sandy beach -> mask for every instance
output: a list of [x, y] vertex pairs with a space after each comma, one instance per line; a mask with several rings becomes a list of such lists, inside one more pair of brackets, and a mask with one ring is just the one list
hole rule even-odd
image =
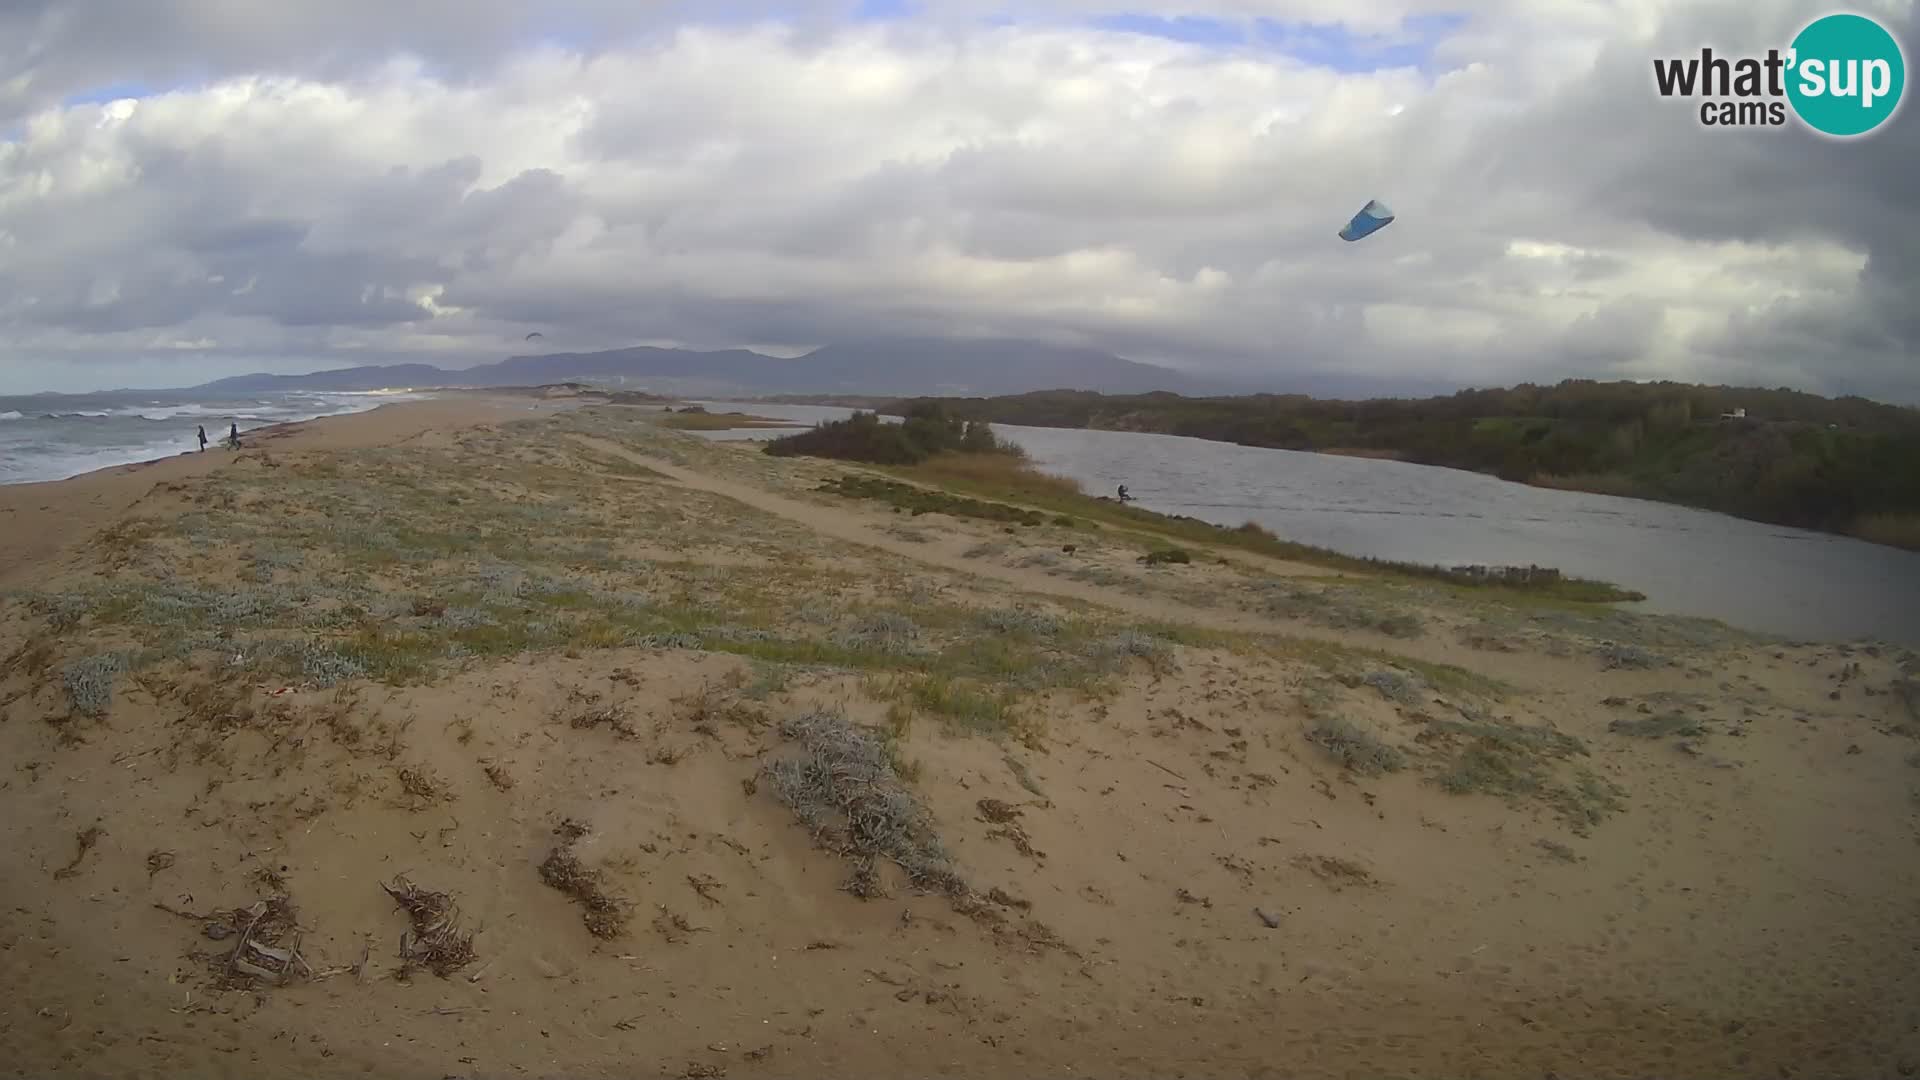
[[[43, 572], [42, 561], [109, 526], [159, 484], [181, 482], [210, 474], [233, 459], [216, 438], [206, 450], [104, 469], [62, 481], [0, 485], [0, 579], [0, 586], [11, 584], [16, 575]], [[243, 448], [288, 452], [319, 452], [401, 444], [436, 429], [452, 428], [565, 406], [565, 402], [552, 402], [526, 397], [465, 392], [448, 394], [444, 399], [415, 402], [326, 418], [324, 422], [288, 423], [248, 431]]]
[[1030, 526], [895, 511], [821, 486], [862, 470], [666, 429], [656, 408], [464, 394], [259, 432], [245, 446], [0, 490], [0, 979], [0, 1057], [15, 1076], [770, 1077], [1898, 1077], [1920, 1073], [1920, 657], [1891, 646], [1781, 644], [1710, 623], [1348, 573], [1192, 545], [1188, 564], [1143, 565], [1150, 536], [1052, 519]]

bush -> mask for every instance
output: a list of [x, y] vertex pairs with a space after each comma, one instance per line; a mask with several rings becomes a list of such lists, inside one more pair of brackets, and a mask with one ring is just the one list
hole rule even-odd
[[982, 619], [982, 623], [988, 630], [1002, 634], [1037, 637], [1052, 637], [1059, 633], [1062, 627], [1058, 619], [1048, 614], [1020, 608], [989, 611]]
[[1669, 662], [1665, 658], [1637, 645], [1603, 642], [1594, 649], [1606, 669], [1650, 670], [1664, 666]]
[[1417, 705], [1422, 700], [1421, 693], [1425, 688], [1424, 680], [1396, 671], [1382, 670], [1369, 673], [1361, 679], [1364, 684], [1373, 688], [1390, 701], [1406, 705]]
[[1160, 637], [1136, 629], [1128, 628], [1093, 645], [1092, 657], [1098, 666], [1111, 669], [1133, 658], [1143, 659], [1156, 671], [1165, 670], [1171, 663], [1173, 656], [1169, 643]]
[[[935, 455], [914, 466], [914, 477], [972, 494], [999, 497], [1018, 497], [1053, 502], [1086, 498], [1078, 483], [1069, 478], [1037, 471], [1015, 446], [1004, 452], [994, 453], [947, 452]], [[1049, 512], [1065, 516], [1058, 507], [1049, 506]]]
[[922, 631], [912, 619], [896, 613], [883, 612], [864, 617], [836, 637], [836, 642], [846, 649], [901, 655], [911, 655], [924, 651], [921, 643]]
[[983, 421], [964, 421], [948, 415], [937, 405], [917, 405], [902, 422], [881, 422], [877, 413], [857, 411], [848, 419], [821, 423], [812, 429], [768, 441], [763, 452], [776, 456], [810, 456], [885, 465], [914, 465], [943, 453], [1004, 455], [1017, 458], [1024, 454], [1018, 447], [1002, 442]]
[[797, 744], [797, 751], [764, 767], [775, 797], [789, 809], [820, 846], [854, 861], [854, 874], [846, 888], [866, 899], [879, 893], [875, 863], [883, 860], [899, 865], [915, 888], [958, 896], [968, 891], [934, 829], [933, 817], [898, 776], [884, 738], [852, 724], [837, 712], [818, 711], [786, 719], [779, 728], [783, 737]]
[[1402, 752], [1343, 719], [1330, 717], [1318, 720], [1307, 732], [1307, 739], [1339, 764], [1360, 775], [1373, 776], [1401, 770], [1405, 765], [1405, 757]]
[[130, 661], [126, 652], [109, 652], [77, 659], [68, 664], [64, 671], [64, 684], [74, 710], [87, 715], [97, 716], [105, 713], [111, 704], [115, 679], [130, 669]]
[[1609, 725], [1609, 731], [1619, 734], [1648, 739], [1659, 739], [1675, 735], [1687, 737], [1705, 734], [1706, 730], [1700, 723], [1680, 713], [1671, 712], [1656, 716], [1615, 719]]

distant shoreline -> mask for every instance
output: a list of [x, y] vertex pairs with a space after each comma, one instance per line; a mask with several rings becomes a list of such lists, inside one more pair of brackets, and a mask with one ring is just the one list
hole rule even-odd
[[1524, 477], [1507, 477], [1489, 469], [1417, 459], [1401, 449], [1331, 445], [1322, 447], [1275, 446], [1185, 432], [1159, 431], [1148, 427], [1010, 419], [991, 408], [996, 399], [905, 399], [852, 395], [779, 395], [741, 400], [741, 404], [762, 403], [851, 409], [880, 412], [899, 409], [912, 400], [925, 400], [978, 406], [972, 416], [998, 426], [1158, 435], [1264, 450], [1397, 462], [1472, 474], [1532, 488], [1630, 499], [1665, 506], [1676, 506], [1771, 526], [1793, 529], [1920, 553], [1920, 514], [1869, 514], [1843, 528], [1826, 528], [1740, 513], [1721, 507], [1664, 495], [1619, 474], [1535, 474]]
[[[488, 388], [408, 388], [404, 399], [392, 401], [379, 400], [383, 395], [362, 391], [275, 391], [271, 393], [333, 393], [367, 397], [368, 407], [274, 422], [240, 430], [243, 449], [250, 449], [249, 440], [276, 440], [310, 425], [436, 401], [515, 401], [526, 400], [563, 401], [579, 405], [676, 403], [679, 399], [635, 392], [603, 391], [580, 384]], [[46, 479], [0, 480], [0, 491], [42, 487], [104, 474], [139, 471], [182, 458], [197, 458], [203, 451], [190, 448], [173, 453], [162, 453], [96, 466], [70, 475]], [[207, 451], [223, 450], [226, 428], [209, 429]], [[202, 422], [189, 415], [178, 418], [189, 431]], [[179, 396], [180, 391], [163, 392]]]
[[896, 412], [915, 402], [940, 403], [959, 417], [1007, 426], [1164, 435], [1259, 449], [1392, 461], [1452, 469], [1534, 487], [1635, 499], [1920, 552], [1920, 475], [1905, 472], [1920, 453], [1920, 416], [1891, 406], [1771, 392], [1727, 390], [1723, 401], [1713, 388], [1565, 386], [1481, 392], [1431, 400], [1347, 402], [1278, 397], [1198, 399], [1170, 395], [1110, 395], [1061, 391], [983, 398], [914, 397], [886, 399], [868, 395], [780, 395], [762, 400]]
[[[268, 463], [269, 455], [393, 445], [437, 431], [449, 431], [522, 417], [543, 406], [528, 404], [521, 394], [437, 397], [385, 403], [370, 409], [261, 426], [242, 433], [241, 451], [221, 451], [213, 440], [205, 452], [194, 450], [102, 467], [61, 479], [0, 485], [0, 585], [14, 584], [17, 577], [28, 575], [64, 550], [87, 542], [166, 485], [231, 468]], [[572, 407], [570, 402], [546, 409]]]

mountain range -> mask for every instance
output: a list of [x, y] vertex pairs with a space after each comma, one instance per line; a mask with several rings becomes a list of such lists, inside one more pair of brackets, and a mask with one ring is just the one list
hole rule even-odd
[[254, 374], [223, 378], [189, 389], [209, 393], [501, 387], [579, 382], [682, 396], [729, 397], [816, 394], [920, 396], [990, 396], [1060, 389], [1129, 394], [1163, 391], [1192, 396], [1284, 391], [1342, 398], [1451, 391], [1451, 384], [1413, 386], [1360, 377], [1276, 373], [1266, 378], [1190, 373], [1129, 360], [1102, 350], [1015, 339], [888, 339], [829, 345], [790, 359], [739, 349], [708, 351], [653, 347], [519, 356], [463, 369], [445, 369], [425, 364], [352, 367], [297, 375]]

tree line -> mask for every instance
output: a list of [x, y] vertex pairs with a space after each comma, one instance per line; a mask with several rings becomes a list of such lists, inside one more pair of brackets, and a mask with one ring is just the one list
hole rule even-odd
[[902, 414], [935, 409], [949, 421], [1152, 432], [1279, 449], [1356, 453], [1481, 472], [1515, 481], [1667, 501], [1779, 524], [1858, 535], [1920, 549], [1920, 411], [1854, 397], [1830, 398], [1784, 389], [1571, 380], [1556, 384], [1470, 390], [1428, 399], [1323, 400], [1297, 395], [1190, 398], [1168, 393], [1114, 396], [1080, 391], [1049, 391], [989, 398], [921, 398], [892, 403], [885, 411]]
[[847, 419], [822, 423], [810, 429], [768, 441], [763, 452], [775, 456], [810, 456], [888, 465], [914, 465], [944, 453], [997, 454], [1023, 458], [1020, 448], [997, 438], [985, 421], [959, 418], [934, 401], [904, 406], [901, 423], [883, 423], [874, 412], [858, 412]]

